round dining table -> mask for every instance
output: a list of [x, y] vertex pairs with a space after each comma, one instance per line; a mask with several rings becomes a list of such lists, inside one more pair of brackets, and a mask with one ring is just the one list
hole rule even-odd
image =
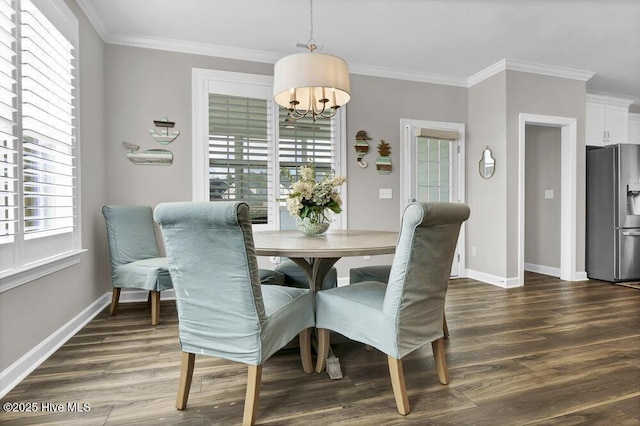
[[261, 256], [270, 256], [287, 257], [301, 267], [309, 280], [310, 288], [315, 292], [319, 289], [326, 275], [334, 264], [342, 257], [353, 256], [364, 256], [388, 254], [394, 254], [398, 235], [398, 232], [371, 230], [330, 230], [323, 234], [315, 236], [308, 236], [297, 230], [276, 230], [274, 231], [254, 231], [253, 236], [256, 255]]

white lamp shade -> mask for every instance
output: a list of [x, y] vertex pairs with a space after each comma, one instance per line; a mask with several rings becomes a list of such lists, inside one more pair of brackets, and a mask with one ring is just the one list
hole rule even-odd
[[274, 69], [274, 99], [276, 103], [289, 109], [292, 95], [292, 89], [295, 89], [296, 99], [299, 103], [296, 107], [301, 110], [309, 110], [309, 94], [311, 89], [315, 90], [315, 99], [328, 98], [327, 108], [333, 105], [333, 97], [335, 92], [335, 105], [342, 106], [350, 100], [350, 88], [348, 68], [347, 64], [343, 59], [332, 55], [316, 53], [301, 53], [285, 57], [276, 62]]

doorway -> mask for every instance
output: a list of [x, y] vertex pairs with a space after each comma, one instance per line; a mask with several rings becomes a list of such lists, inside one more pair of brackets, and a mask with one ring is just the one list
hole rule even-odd
[[[401, 209], [411, 201], [426, 202], [465, 202], [464, 185], [464, 172], [465, 168], [464, 149], [464, 124], [402, 119], [401, 124], [402, 133], [401, 138]], [[450, 276], [455, 277], [467, 274], [464, 270], [466, 265], [464, 257], [465, 229], [463, 225], [460, 232]]]
[[576, 265], [576, 232], [577, 156], [577, 119], [571, 118], [520, 113], [519, 117], [518, 200], [518, 285], [524, 285], [525, 257], [525, 161], [526, 125], [532, 125], [554, 127], [560, 128], [560, 151], [561, 163], [560, 178], [561, 182], [560, 219], [560, 279], [574, 282], [577, 278]]

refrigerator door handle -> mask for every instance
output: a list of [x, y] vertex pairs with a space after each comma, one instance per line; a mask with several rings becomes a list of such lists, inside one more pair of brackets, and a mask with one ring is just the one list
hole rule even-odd
[[640, 236], [640, 231], [623, 231], [623, 235], [626, 236]]

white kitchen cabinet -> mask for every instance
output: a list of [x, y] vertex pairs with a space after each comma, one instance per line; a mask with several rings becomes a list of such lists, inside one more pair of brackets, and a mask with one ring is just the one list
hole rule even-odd
[[599, 95], [591, 95], [587, 95], [585, 122], [585, 141], [586, 145], [597, 146], [602, 146], [620, 143], [628, 143], [629, 119], [629, 108], [631, 101], [629, 100]]
[[628, 120], [628, 143], [640, 144], [640, 114], [636, 113], [630, 113]]

